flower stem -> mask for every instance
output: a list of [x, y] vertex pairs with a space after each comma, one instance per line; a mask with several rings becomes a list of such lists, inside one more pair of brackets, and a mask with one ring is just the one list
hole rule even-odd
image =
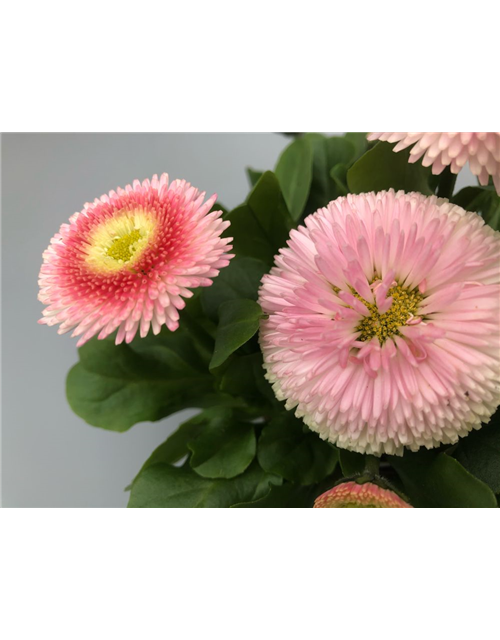
[[380, 462], [379, 458], [371, 455], [367, 455], [365, 459], [365, 466], [364, 473], [366, 473], [374, 475], [378, 475]]
[[446, 167], [443, 172], [439, 183], [437, 192], [437, 196], [449, 199], [452, 197], [455, 185], [457, 179], [457, 175], [451, 172], [449, 167]]

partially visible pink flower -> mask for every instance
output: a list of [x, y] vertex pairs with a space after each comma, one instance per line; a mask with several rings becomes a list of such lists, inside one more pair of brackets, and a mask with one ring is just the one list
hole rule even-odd
[[480, 184], [487, 185], [491, 175], [496, 189], [500, 195], [500, 133], [469, 132], [449, 133], [420, 133], [370, 133], [367, 139], [385, 141], [398, 144], [393, 148], [396, 153], [414, 144], [410, 152], [409, 162], [415, 162], [423, 156], [422, 165], [426, 166], [432, 166], [432, 174], [440, 174], [446, 166], [450, 167], [451, 172], [458, 174], [468, 161], [472, 173], [478, 177]]
[[412, 508], [412, 506], [406, 502], [394, 492], [390, 490], [382, 488], [375, 484], [367, 482], [363, 484], [358, 484], [353, 481], [349, 481], [338, 485], [318, 497], [314, 503], [314, 508]]
[[63, 224], [44, 254], [39, 279], [39, 300], [47, 306], [39, 323], [50, 325], [61, 323], [58, 333], [64, 333], [73, 329], [73, 336], [80, 336], [78, 347], [97, 334], [99, 339], [105, 338], [117, 329], [116, 344], [131, 341], [138, 331], [144, 338], [151, 327], [156, 335], [164, 324], [173, 332], [179, 327], [179, 310], [185, 306], [184, 299], [193, 295], [190, 289], [211, 284], [212, 280], [233, 256], [229, 254], [231, 238], [220, 238], [230, 223], [221, 219], [222, 211], [209, 212], [216, 199], [216, 194], [204, 203], [205, 193], [201, 193], [184, 180], [175, 180], [169, 185], [167, 173], [159, 178], [155, 175], [151, 180], [137, 181], [85, 205], [82, 211], [73, 215], [68, 224]]
[[500, 402], [500, 232], [492, 230], [477, 213], [468, 212], [440, 198], [392, 191], [343, 196], [306, 218], [275, 259], [275, 267], [263, 278], [258, 300], [268, 317], [261, 321], [260, 340], [267, 376], [277, 397], [322, 438], [347, 449], [363, 453], [403, 455], [404, 446], [414, 451], [452, 443], [489, 420]]

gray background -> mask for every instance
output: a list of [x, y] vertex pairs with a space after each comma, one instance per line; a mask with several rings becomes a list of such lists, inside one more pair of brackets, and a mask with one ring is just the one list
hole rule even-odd
[[0, 636], [6, 640], [126, 640], [126, 509], [48, 509], [36, 508], [32, 509], [0, 509]]
[[[231, 208], [242, 202], [249, 191], [244, 168], [272, 169], [281, 151], [290, 140], [279, 134], [5, 134], [2, 140], [3, 349], [2, 464], [3, 507], [121, 507], [127, 504], [128, 494], [123, 491], [149, 455], [179, 423], [195, 412], [184, 411], [157, 423], [143, 423], [122, 434], [105, 431], [88, 425], [72, 413], [65, 399], [65, 378], [68, 370], [77, 361], [76, 342], [69, 334], [58, 336], [56, 329], [36, 324], [43, 306], [37, 300], [37, 279], [43, 251], [60, 225], [87, 202], [119, 186], [166, 171], [174, 178], [184, 178], [210, 195], [215, 191], [224, 205]], [[459, 175], [459, 187], [473, 182], [468, 171]]]

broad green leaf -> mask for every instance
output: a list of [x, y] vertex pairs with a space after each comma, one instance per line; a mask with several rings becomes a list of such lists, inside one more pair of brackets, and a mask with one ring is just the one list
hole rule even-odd
[[220, 373], [220, 380], [219, 387], [221, 392], [235, 396], [239, 396], [245, 399], [252, 406], [262, 406], [263, 399], [275, 407], [279, 407], [280, 403], [276, 398], [271, 385], [266, 379], [263, 364], [262, 352], [260, 350], [255, 353], [240, 356], [235, 354], [219, 369]]
[[188, 442], [196, 437], [203, 426], [205, 422], [200, 416], [196, 416], [180, 425], [177, 430], [170, 435], [167, 440], [157, 447], [142, 466], [140, 471], [129, 486], [124, 489], [128, 492], [137, 478], [147, 467], [160, 463], [172, 464], [177, 462], [190, 453], [188, 446]]
[[122, 432], [138, 422], [149, 420], [157, 420], [185, 408], [202, 408], [217, 405], [243, 406], [242, 399], [217, 392], [217, 381], [208, 373], [208, 367], [214, 348], [215, 325], [202, 313], [199, 297], [195, 296], [181, 313], [180, 329], [173, 333], [164, 328], [158, 337], [151, 334], [143, 339], [135, 340], [129, 345], [114, 345], [113, 337], [103, 341], [91, 340], [79, 350], [80, 362], [68, 373], [67, 388], [68, 401], [74, 412], [92, 425]]
[[302, 421], [296, 418], [291, 412], [283, 413], [272, 420], [262, 431], [258, 444], [258, 459], [262, 468], [270, 473], [279, 475], [288, 480], [305, 485], [309, 485], [319, 482], [332, 473], [337, 463], [339, 453], [332, 446], [320, 439], [318, 435], [307, 429]]
[[419, 507], [480, 508], [488, 508], [497, 507], [496, 499], [490, 488], [472, 475], [456, 460], [444, 453], [435, 454], [433, 451], [414, 454], [405, 453], [404, 457], [389, 457], [391, 464], [395, 468], [403, 483], [405, 491], [414, 506]]
[[189, 454], [188, 443], [193, 440], [199, 435], [206, 423], [206, 419], [203, 413], [190, 419], [179, 426], [177, 430], [170, 435], [165, 442], [158, 446], [144, 464], [141, 471], [151, 465], [161, 463], [172, 464], [180, 460]]
[[201, 294], [201, 304], [206, 315], [212, 320], [217, 321], [219, 305], [224, 302], [243, 298], [256, 301], [261, 280], [264, 274], [269, 271], [269, 267], [261, 261], [250, 257], [235, 257], [226, 268], [222, 269], [218, 277], [214, 279], [213, 284], [209, 287], [203, 288]]
[[247, 166], [246, 171], [247, 175], [251, 187], [254, 187], [255, 185], [263, 174], [263, 172], [259, 171], [257, 171]]
[[500, 230], [500, 199], [493, 187], [466, 187], [456, 194], [452, 199], [452, 201], [468, 211], [473, 211], [481, 214], [486, 223], [496, 230]]
[[278, 180], [288, 209], [293, 220], [297, 221], [303, 212], [310, 190], [312, 177], [313, 151], [311, 143], [306, 137], [296, 139], [283, 151], [278, 160], [275, 171], [276, 176]]
[[215, 346], [213, 355], [210, 364], [210, 369], [216, 368], [226, 361], [231, 354], [244, 344], [257, 332], [262, 314], [260, 306], [252, 300], [239, 300], [229, 301], [222, 303], [219, 309], [219, 324], [217, 329]]
[[288, 238], [293, 222], [287, 210], [276, 176], [268, 170], [261, 177], [249, 195], [247, 202], [230, 212], [227, 219], [231, 222], [231, 226], [225, 231], [225, 235], [233, 237], [233, 249], [238, 256], [248, 256], [262, 260], [269, 266], [273, 264], [274, 258], [280, 248], [284, 246]]
[[330, 175], [336, 186], [337, 197], [347, 195], [348, 191], [347, 182], [347, 165], [340, 163], [331, 168]]
[[422, 166], [421, 162], [409, 163], [409, 148], [394, 154], [392, 145], [386, 142], [379, 142], [359, 159], [347, 172], [347, 183], [350, 191], [357, 194], [366, 192], [387, 190], [391, 188], [408, 192], [416, 191], [430, 196], [429, 178], [431, 170]]
[[135, 340], [130, 344], [115, 345], [112, 337], [104, 340], [92, 339], [79, 349], [80, 362], [71, 369], [68, 375], [66, 389], [69, 403], [73, 411], [91, 425], [117, 431], [124, 431], [140, 421], [155, 421], [185, 408], [203, 407], [234, 402], [232, 398], [216, 392], [215, 381], [208, 371], [208, 364], [212, 350], [202, 344], [195, 334], [187, 329], [187, 315], [183, 312], [179, 329], [173, 333], [164, 328], [158, 336], [150, 334], [144, 339]]
[[330, 201], [345, 193], [343, 189], [339, 190], [337, 182], [331, 177], [331, 172], [334, 167], [340, 164], [348, 166], [355, 155], [355, 146], [348, 140], [341, 137], [328, 137], [312, 132], [305, 137], [311, 144], [313, 151], [313, 173], [310, 194], [306, 207], [306, 213], [311, 213], [322, 207], [326, 206]]
[[352, 161], [359, 159], [368, 149], [370, 144], [366, 137], [368, 133], [356, 132], [349, 132], [344, 135], [344, 138], [350, 142], [354, 146], [355, 152]]
[[182, 323], [182, 328], [187, 330], [199, 351], [203, 356], [204, 360], [210, 360], [213, 351], [215, 340], [216, 324], [212, 319], [208, 318], [202, 305], [201, 294], [205, 288], [196, 291], [193, 297], [187, 302], [186, 306], [181, 313], [180, 323]]
[[468, 186], [461, 190], [452, 197], [452, 202], [460, 206], [466, 210], [482, 213], [485, 203], [486, 205], [489, 201], [490, 190], [477, 186]]
[[497, 410], [489, 424], [482, 426], [480, 430], [471, 432], [467, 437], [461, 439], [458, 446], [453, 455], [469, 472], [479, 479], [487, 484], [496, 494], [500, 493], [500, 410]]
[[365, 468], [365, 456], [359, 453], [354, 452], [339, 448], [339, 461], [344, 476], [349, 477], [363, 472]]
[[235, 396], [240, 396], [253, 404], [258, 403], [262, 403], [264, 399], [274, 404], [275, 399], [274, 394], [270, 385], [264, 378], [264, 372], [262, 354], [259, 350], [258, 352], [248, 355], [238, 356], [234, 355], [228, 362], [227, 368], [222, 372], [219, 387], [222, 392], [228, 394]]
[[208, 478], [232, 478], [244, 472], [255, 457], [256, 449], [256, 441], [254, 427], [250, 424], [236, 420], [230, 410], [205, 411], [206, 420], [203, 428], [196, 438], [190, 441], [188, 445], [192, 453], [190, 464], [198, 475]]
[[246, 502], [233, 505], [234, 508], [305, 508], [312, 507], [312, 494], [311, 489], [290, 483], [280, 485], [276, 484], [271, 485], [266, 495], [259, 499], [252, 502]]
[[132, 508], [201, 508], [228, 507], [243, 502], [250, 502], [258, 499], [267, 493], [269, 484], [274, 481], [273, 477], [265, 473], [255, 462], [244, 473], [232, 479], [209, 479], [201, 477], [189, 467], [175, 467], [161, 463], [150, 466], [140, 473], [133, 485], [128, 506]]

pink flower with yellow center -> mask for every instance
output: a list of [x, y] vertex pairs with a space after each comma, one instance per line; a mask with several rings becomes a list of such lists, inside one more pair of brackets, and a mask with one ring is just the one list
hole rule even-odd
[[324, 439], [353, 451], [378, 455], [385, 453], [402, 455], [405, 446], [414, 451], [456, 441], [489, 420], [500, 402], [500, 233], [485, 224], [482, 218], [440, 198], [391, 191], [341, 197], [305, 219], [304, 225], [291, 232], [287, 247], [281, 250], [270, 273], [263, 278], [258, 300], [268, 317], [261, 322], [260, 339], [266, 374], [277, 396]]
[[472, 174], [478, 177], [480, 184], [487, 185], [491, 175], [496, 189], [500, 195], [500, 133], [469, 132], [447, 133], [391, 133], [370, 133], [367, 139], [385, 141], [398, 144], [394, 147], [394, 151], [398, 152], [414, 144], [410, 152], [409, 162], [414, 163], [423, 156], [422, 166], [432, 166], [432, 174], [440, 174], [445, 167], [449, 166], [452, 173], [458, 174], [468, 161]]
[[69, 224], [63, 224], [44, 253], [39, 279], [39, 300], [47, 306], [39, 323], [50, 325], [60, 324], [59, 334], [73, 330], [73, 336], [80, 336], [78, 347], [97, 334], [101, 340], [117, 330], [116, 343], [130, 342], [138, 332], [144, 338], [151, 327], [156, 335], [164, 324], [173, 332], [179, 325], [179, 310], [185, 306], [184, 298], [192, 297], [192, 288], [211, 285], [212, 280], [233, 256], [229, 254], [231, 238], [220, 238], [230, 223], [221, 219], [222, 211], [209, 212], [216, 199], [216, 194], [203, 203], [205, 195], [183, 180], [175, 180], [169, 185], [167, 173], [159, 178], [155, 175], [151, 180], [137, 181], [101, 197], [70, 218]]
[[314, 503], [314, 508], [412, 508], [412, 506], [406, 502], [394, 492], [390, 490], [382, 488], [375, 484], [367, 482], [363, 484], [358, 484], [353, 481], [349, 481], [338, 485], [318, 497]]

